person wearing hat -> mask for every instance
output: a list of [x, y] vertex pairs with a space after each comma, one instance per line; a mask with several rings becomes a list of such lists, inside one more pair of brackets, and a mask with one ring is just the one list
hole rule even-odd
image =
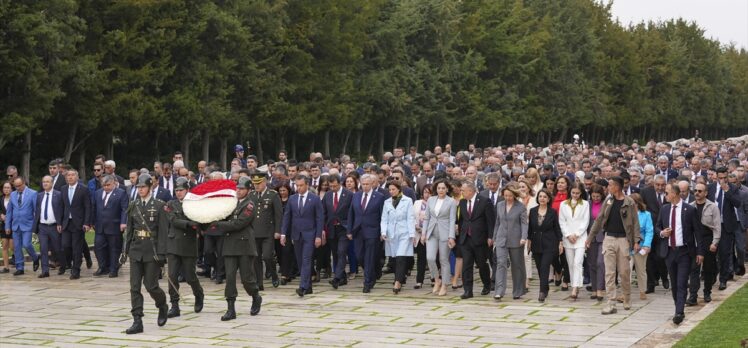
[[255, 271], [255, 259], [258, 255], [252, 225], [254, 218], [254, 205], [249, 196], [251, 181], [250, 177], [239, 177], [237, 185], [237, 192], [238, 204], [227, 220], [214, 222], [203, 232], [207, 235], [224, 235], [224, 241], [222, 251], [225, 266], [226, 276], [225, 295], [228, 307], [226, 313], [221, 317], [221, 321], [228, 321], [236, 318], [235, 301], [238, 294], [236, 286], [236, 277], [237, 269], [240, 273], [242, 284], [245, 290], [252, 298], [250, 315], [254, 316], [260, 313], [262, 301], [257, 284], [257, 279]]
[[247, 161], [244, 157], [244, 147], [240, 144], [238, 144], [234, 146], [235, 158], [239, 160], [241, 165], [241, 168], [247, 168]]
[[129, 205], [127, 215], [127, 225], [125, 231], [125, 240], [126, 246], [120, 260], [120, 264], [124, 264], [129, 256], [130, 264], [130, 276], [131, 312], [134, 319], [133, 325], [124, 332], [128, 334], [143, 333], [142, 319], [143, 315], [143, 297], [141, 291], [141, 284], [145, 285], [146, 289], [155, 302], [159, 310], [157, 324], [162, 327], [167, 321], [168, 306], [165, 293], [159, 286], [158, 281], [161, 269], [166, 259], [166, 244], [168, 224], [167, 214], [164, 210], [165, 203], [151, 195], [153, 180], [149, 174], [141, 174], [137, 181], [138, 198]]
[[190, 188], [190, 184], [187, 178], [180, 177], [176, 179], [174, 189], [176, 199], [169, 201], [164, 208], [169, 221], [169, 228], [167, 237], [167, 253], [169, 277], [169, 295], [172, 306], [167, 315], [170, 318], [180, 316], [179, 299], [180, 299], [178, 278], [180, 273], [191, 287], [195, 297], [194, 310], [198, 314], [203, 308], [204, 293], [196, 274], [195, 269], [197, 257], [197, 236], [199, 225], [185, 216], [182, 206], [182, 202]]
[[[255, 273], [258, 278], [259, 290], [265, 290], [262, 281], [262, 275], [270, 273], [273, 287], [278, 287], [280, 283], [274, 259], [274, 253], [275, 247], [274, 240], [280, 238], [280, 230], [282, 219], [282, 203], [279, 194], [274, 190], [267, 188], [267, 173], [256, 170], [250, 173], [251, 181], [255, 189], [248, 195], [254, 206], [254, 218], [252, 223], [258, 254], [259, 254], [255, 261]], [[263, 273], [263, 261], [268, 272]]]

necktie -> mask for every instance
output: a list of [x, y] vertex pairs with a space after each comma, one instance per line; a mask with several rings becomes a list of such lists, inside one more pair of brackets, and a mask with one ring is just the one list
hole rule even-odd
[[338, 191], [334, 192], [333, 203], [333, 210], [337, 212], [339, 200], [338, 199]]
[[22, 198], [23, 194], [24, 193], [20, 192], [16, 195], [18, 195], [17, 203], [20, 209], [21, 205], [22, 207], [22, 201], [23, 203]]
[[304, 195], [300, 196], [299, 200], [299, 204], [300, 210], [303, 209], [304, 205], [304, 196], [302, 196]]
[[721, 188], [719, 187], [716, 188], [717, 192], [717, 200], [718, 206], [721, 214], [722, 216], [723, 210], [723, 192]]
[[44, 212], [43, 216], [45, 221], [48, 220], [48, 214], [49, 196], [49, 192], [45, 193]]
[[495, 204], [495, 193], [493, 192], [491, 192], [491, 200], [492, 204], [496, 205]]
[[131, 200], [134, 201], [136, 197], [137, 192], [137, 188], [133, 187], [131, 196]]
[[663, 194], [658, 194], [658, 196], [657, 200], [658, 206], [661, 206], [663, 204], [662, 195]]
[[105, 192], [104, 199], [103, 198], [104, 203], [104, 207], [106, 207], [108, 202], [108, 198], [110, 193], [109, 192]]
[[[468, 200], [468, 216], [471, 217], [472, 217], [472, 200]], [[472, 236], [471, 229], [471, 228], [468, 222], [467, 236]]]
[[670, 245], [671, 249], [675, 249], [676, 245], [676, 211], [678, 207], [677, 208], [677, 205], [672, 207], [671, 214], [671, 218], [670, 225], [671, 229], [670, 240]]
[[170, 185], [170, 180], [171, 182], [170, 178], [166, 178], [165, 181], [165, 188], [169, 191], [171, 192]]
[[364, 196], [362, 200], [361, 205], [362, 210], [365, 210], [367, 202], [367, 199], [368, 193], [364, 193]]
[[69, 202], [71, 205], [73, 200], [75, 189], [73, 187], [69, 187]]

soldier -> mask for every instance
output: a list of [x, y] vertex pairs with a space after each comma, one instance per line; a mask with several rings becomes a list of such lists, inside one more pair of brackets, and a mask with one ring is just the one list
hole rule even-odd
[[282, 205], [280, 197], [276, 191], [267, 188], [267, 174], [259, 171], [254, 171], [251, 175], [251, 179], [254, 186], [254, 191], [249, 194], [254, 207], [254, 218], [252, 222], [252, 227], [254, 232], [258, 255], [255, 261], [255, 273], [258, 278], [258, 282], [259, 290], [264, 290], [261, 277], [263, 274], [263, 261], [265, 262], [265, 266], [272, 279], [272, 285], [277, 288], [280, 284], [274, 259], [274, 240], [280, 238], [280, 227], [282, 216]]
[[180, 316], [179, 299], [179, 284], [178, 277], [180, 273], [191, 287], [195, 298], [194, 310], [196, 314], [202, 311], [204, 296], [203, 290], [195, 272], [197, 253], [197, 233], [199, 224], [188, 219], [184, 214], [182, 207], [182, 201], [188, 192], [190, 183], [187, 178], [181, 177], [176, 179], [174, 189], [176, 198], [165, 205], [164, 209], [167, 213], [168, 219], [170, 223], [167, 242], [167, 250], [169, 277], [169, 293], [172, 306], [167, 316], [171, 318]]
[[165, 203], [151, 196], [152, 177], [147, 174], [140, 174], [136, 185], [139, 198], [129, 204], [127, 216], [127, 222], [125, 242], [126, 246], [120, 258], [120, 264], [124, 264], [129, 256], [130, 262], [130, 278], [131, 310], [134, 320], [132, 326], [125, 331], [129, 335], [143, 332], [143, 326], [141, 318], [143, 317], [143, 297], [141, 293], [141, 282], [145, 285], [146, 290], [154, 300], [159, 311], [157, 322], [158, 326], [162, 326], [166, 324], [168, 307], [165, 293], [159, 286], [158, 281], [161, 269], [166, 259], [166, 242], [168, 223], [167, 215], [164, 210]]
[[250, 315], [254, 316], [260, 313], [262, 298], [259, 294], [254, 266], [257, 253], [252, 227], [253, 213], [253, 205], [248, 195], [251, 186], [249, 177], [240, 177], [237, 186], [237, 197], [239, 201], [232, 215], [226, 220], [213, 223], [204, 231], [205, 235], [224, 235], [223, 254], [226, 276], [225, 295], [228, 306], [226, 313], [221, 317], [221, 321], [236, 319], [235, 300], [238, 295], [236, 285], [236, 273], [238, 268], [241, 275], [242, 283], [246, 291], [252, 298]]

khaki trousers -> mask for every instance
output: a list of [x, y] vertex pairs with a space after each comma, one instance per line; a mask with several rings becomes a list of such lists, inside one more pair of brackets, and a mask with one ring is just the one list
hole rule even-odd
[[617, 294], [616, 283], [616, 270], [621, 280], [620, 284], [623, 290], [624, 299], [628, 301], [631, 292], [630, 271], [629, 260], [630, 260], [628, 240], [624, 237], [617, 238], [609, 236], [605, 236], [603, 243], [603, 255], [605, 267], [605, 271], [606, 291], [608, 299], [608, 304], [615, 306]]

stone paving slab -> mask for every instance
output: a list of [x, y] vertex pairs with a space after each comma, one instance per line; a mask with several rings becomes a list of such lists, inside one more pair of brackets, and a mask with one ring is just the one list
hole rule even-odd
[[[748, 281], [745, 277], [729, 283], [726, 292], [715, 291], [713, 303], [687, 308], [686, 321], [678, 328], [671, 324], [673, 305], [670, 292], [659, 288], [644, 301], [634, 298], [631, 310], [625, 312], [619, 304], [617, 314], [606, 316], [600, 314], [601, 304], [589, 299], [589, 294], [582, 290], [579, 300], [573, 301], [558, 287], [553, 287], [546, 303], [537, 303], [538, 280], [532, 281], [530, 292], [519, 300], [505, 299], [498, 303], [489, 296], [478, 296], [469, 300], [459, 300], [462, 289], [452, 290], [444, 297], [432, 296], [428, 288], [414, 290], [409, 282], [398, 296], [389, 291], [393, 276], [385, 275], [370, 294], [363, 294], [361, 276], [335, 291], [325, 281], [314, 285], [314, 294], [299, 299], [294, 292], [297, 282], [275, 289], [266, 283], [262, 313], [255, 317], [249, 316], [250, 298], [241, 292], [237, 303], [238, 319], [221, 323], [220, 318], [225, 309], [222, 286], [200, 278], [206, 293], [204, 311], [198, 314], [192, 312], [194, 297], [186, 284], [182, 284], [181, 317], [170, 319], [164, 328], [155, 325], [157, 309], [145, 292], [144, 334], [127, 335], [122, 332], [131, 324], [127, 265], [117, 279], [93, 278], [91, 270], [83, 270], [82, 279], [72, 281], [55, 273], [49, 278], [39, 279], [31, 272], [17, 278], [5, 273], [0, 278], [0, 347], [40, 346], [45, 347], [194, 347], [217, 346], [273, 348], [297, 346], [352, 347], [518, 347], [626, 347], [630, 346], [667, 347], [680, 338], [738, 288]], [[166, 290], [166, 279], [159, 283]]]

